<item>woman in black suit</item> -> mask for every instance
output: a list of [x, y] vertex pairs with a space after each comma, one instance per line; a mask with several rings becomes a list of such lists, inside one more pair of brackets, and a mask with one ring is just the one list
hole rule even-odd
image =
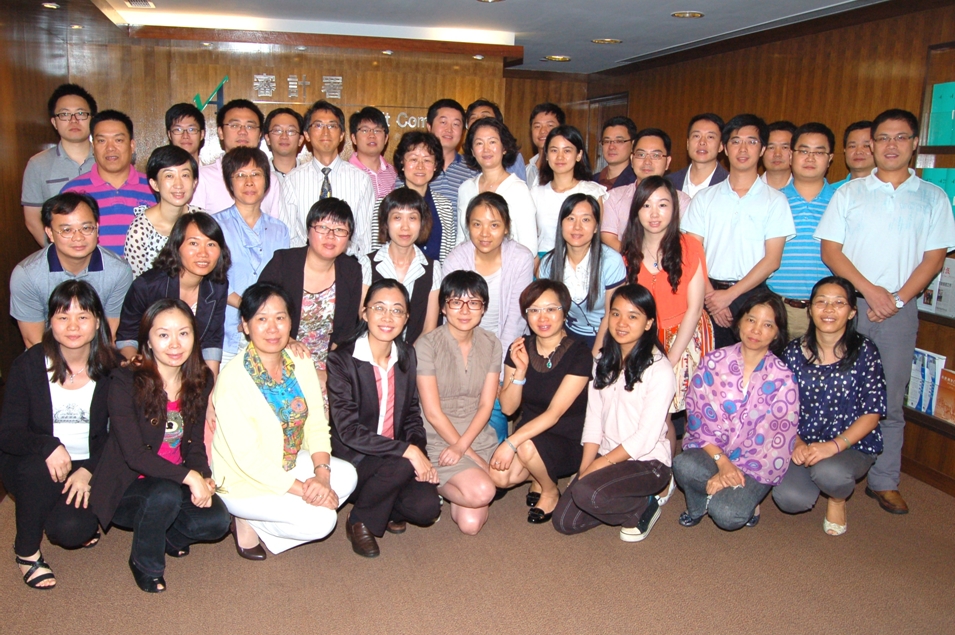
[[204, 414], [213, 382], [212, 372], [202, 363], [195, 343], [196, 321], [188, 306], [180, 299], [161, 299], [149, 307], [143, 315], [138, 337], [139, 352], [128, 365], [113, 372], [109, 395], [110, 435], [93, 481], [92, 507], [104, 528], [112, 524], [133, 529], [133, 541], [129, 564], [136, 582], [143, 591], [154, 593], [165, 591], [165, 554], [180, 558], [188, 554], [190, 543], [219, 539], [228, 531], [230, 516], [224, 504], [216, 494], [203, 440]]
[[50, 541], [66, 548], [91, 547], [98, 541], [96, 517], [88, 506], [91, 475], [98, 462], [107, 437], [109, 374], [119, 361], [110, 344], [109, 327], [99, 298], [91, 285], [83, 280], [68, 280], [55, 287], [48, 301], [48, 316], [42, 342], [30, 348], [13, 362], [8, 378], [0, 421], [0, 474], [5, 487], [16, 499], [16, 525], [15, 554], [25, 583], [32, 588], [49, 589], [57, 584], [53, 572], [40, 554], [40, 544], [45, 530]]
[[225, 314], [228, 294], [227, 274], [232, 261], [221, 228], [211, 215], [202, 212], [183, 214], [175, 224], [166, 243], [154, 262], [154, 267], [135, 279], [126, 295], [116, 336], [116, 345], [128, 360], [137, 354], [137, 335], [140, 329], [140, 322], [148, 307], [159, 299], [168, 298], [180, 299], [191, 309], [197, 324], [196, 336], [204, 361], [216, 375], [222, 356]]
[[440, 515], [440, 506], [436, 486], [437, 474], [425, 450], [427, 441], [418, 402], [414, 349], [399, 338], [407, 323], [409, 302], [407, 291], [397, 280], [385, 278], [371, 285], [364, 300], [360, 327], [353, 338], [328, 355], [328, 389], [332, 428], [333, 455], [354, 464], [359, 481], [353, 495], [354, 506], [346, 523], [346, 535], [359, 555], [372, 558], [380, 554], [376, 539], [388, 531], [397, 535], [406, 531], [406, 522], [429, 525]]

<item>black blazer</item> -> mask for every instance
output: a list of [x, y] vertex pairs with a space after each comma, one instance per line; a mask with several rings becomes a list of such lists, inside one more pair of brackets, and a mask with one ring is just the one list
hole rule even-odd
[[[46, 458], [62, 443], [53, 434], [53, 410], [42, 343], [32, 347], [15, 359], [9, 372], [0, 419], [0, 453], [14, 456], [37, 455]], [[107, 440], [108, 422], [107, 402], [110, 380], [110, 376], [97, 380], [90, 407], [89, 451], [90, 456], [87, 468], [92, 472], [99, 461]]]
[[[358, 323], [361, 298], [362, 276], [361, 266], [355, 257], [343, 253], [334, 261], [336, 290], [335, 307], [331, 344], [340, 344], [353, 334]], [[260, 275], [258, 282], [272, 282], [284, 288], [289, 294], [292, 304], [290, 308], [291, 330], [290, 334], [293, 339], [297, 339], [300, 323], [304, 290], [304, 272], [308, 248], [305, 247], [277, 250]]]
[[[206, 477], [211, 477], [204, 442], [204, 420], [192, 421], [184, 420], [183, 438], [180, 446], [183, 464], [176, 465], [159, 456], [165, 431], [164, 421], [154, 426], [144, 415], [139, 405], [135, 403], [134, 374], [129, 368], [119, 368], [113, 371], [108, 400], [110, 423], [110, 433], [97, 470], [91, 482], [90, 503], [103, 528], [108, 526], [126, 490], [141, 475], [164, 478], [181, 483], [191, 469]], [[207, 370], [207, 379], [202, 398], [207, 401], [213, 386], [211, 371]]]
[[[150, 305], [158, 300], [167, 298], [180, 299], [180, 285], [178, 276], [172, 277], [158, 269], [150, 269], [134, 280], [126, 295], [116, 336], [116, 341], [119, 348], [136, 342], [138, 335], [141, 318]], [[197, 337], [201, 347], [203, 359], [215, 361], [221, 360], [224, 337], [225, 312], [228, 294], [228, 282], [216, 283], [205, 277], [200, 284], [199, 297], [195, 316], [198, 330]]]
[[[424, 273], [414, 281], [411, 291], [411, 300], [409, 308], [409, 318], [404, 331], [404, 341], [410, 345], [414, 344], [423, 331], [427, 314], [428, 304], [432, 288], [434, 271], [434, 259], [426, 256], [427, 262], [424, 268]], [[378, 271], [379, 262], [375, 258], [376, 251], [366, 255], [371, 265], [371, 279], [373, 283], [385, 278]]]
[[[677, 190], [682, 190], [689, 167], [689, 166], [674, 173], [665, 176]], [[710, 182], [710, 186], [720, 183], [728, 178], [729, 173], [718, 160], [717, 165]]]
[[426, 454], [427, 437], [422, 422], [416, 383], [416, 359], [413, 347], [396, 341], [396, 345], [405, 346], [409, 357], [407, 371], [403, 371], [395, 364], [395, 404], [394, 419], [395, 439], [390, 439], [377, 433], [380, 408], [373, 365], [352, 357], [353, 346], [346, 346], [330, 352], [327, 363], [327, 388], [331, 423], [331, 439], [333, 455], [356, 465], [367, 455], [378, 456], [401, 456], [410, 444], [416, 445]]

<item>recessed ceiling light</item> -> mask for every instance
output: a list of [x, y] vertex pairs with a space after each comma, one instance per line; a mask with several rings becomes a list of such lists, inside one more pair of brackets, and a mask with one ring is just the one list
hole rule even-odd
[[678, 18], [684, 18], [691, 19], [700, 18], [704, 17], [704, 13], [697, 11], [679, 11], [671, 13], [671, 17]]
[[55, 10], [60, 8], [60, 4], [49, 2], [51, 3], [42, 3], [41, 5], [43, 8]]
[[504, 0], [477, 0], [478, 2], [485, 3], [494, 3], [501, 2]]
[[485, 59], [485, 56], [480, 54], [475, 54], [477, 55], [473, 55], [473, 59], [477, 60], [481, 60]]
[[308, 47], [304, 46], [298, 46], [297, 45], [296, 50], [301, 51], [306, 51]]
[[619, 39], [607, 38], [600, 38], [598, 39], [592, 39], [591, 42], [597, 44], [619, 44], [623, 41]]
[[72, 24], [71, 23], [70, 28], [76, 30], [82, 29], [84, 28], [82, 25], [78, 24]]
[[211, 43], [209, 42], [201, 42], [202, 46], [209, 47], [211, 46]]
[[385, 49], [387, 50], [383, 50], [382, 53], [384, 55], [389, 55], [387, 56], [393, 55], [393, 51], [391, 50]]
[[156, 9], [155, 5], [152, 1], [148, 0], [125, 0], [125, 4], [130, 8], [137, 9]]
[[564, 55], [549, 55], [544, 58], [546, 61], [559, 62], [567, 62], [571, 61], [571, 57]]

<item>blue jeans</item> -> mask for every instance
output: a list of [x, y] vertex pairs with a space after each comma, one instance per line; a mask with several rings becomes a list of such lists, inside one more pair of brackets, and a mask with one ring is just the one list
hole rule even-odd
[[744, 474], [744, 486], [740, 488], [724, 488], [715, 494], [707, 501], [706, 485], [710, 478], [718, 473], [718, 468], [710, 455], [702, 449], [685, 450], [674, 458], [673, 471], [676, 482], [684, 491], [689, 515], [694, 518], [699, 518], [708, 513], [718, 527], [730, 531], [742, 528], [753, 516], [755, 509], [770, 491], [771, 486], [759, 483], [749, 476]]

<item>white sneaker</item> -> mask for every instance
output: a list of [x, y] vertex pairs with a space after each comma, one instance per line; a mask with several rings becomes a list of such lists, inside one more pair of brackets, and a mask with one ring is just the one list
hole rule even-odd
[[664, 506], [668, 501], [672, 495], [676, 488], [675, 481], [672, 475], [667, 489], [665, 494], [661, 496], [657, 496], [657, 500], [660, 507]]
[[623, 526], [620, 530], [620, 539], [625, 542], [638, 542], [645, 539], [661, 515], [661, 511], [658, 503], [655, 497], [651, 497], [650, 505], [640, 520], [637, 527], [629, 528]]

